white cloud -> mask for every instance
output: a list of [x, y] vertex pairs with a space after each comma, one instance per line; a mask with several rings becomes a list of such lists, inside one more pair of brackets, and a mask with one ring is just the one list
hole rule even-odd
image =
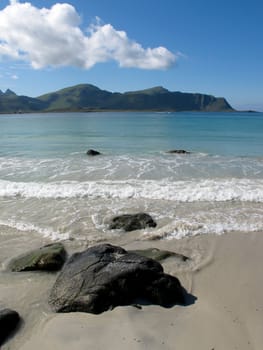
[[3, 71], [3, 73], [0, 72], [0, 78], [16, 80], [19, 79], [19, 76], [16, 74], [12, 72], [12, 67], [6, 67], [1, 69], [1, 71]]
[[72, 5], [65, 3], [58, 3], [54, 5], [49, 9], [45, 8], [38, 9], [29, 2], [23, 3], [15, 0], [11, 0], [9, 5], [0, 12], [0, 57], [7, 57], [28, 62], [36, 69], [51, 66], [57, 67], [62, 66], [76, 66], [88, 69], [98, 63], [113, 60], [118, 62], [121, 67], [134, 67], [144, 69], [167, 69], [175, 63], [177, 56], [164, 47], [150, 48], [144, 48], [138, 43], [128, 38], [126, 32], [117, 30], [110, 24], [101, 24], [97, 17], [97, 24], [89, 27], [87, 34], [81, 30], [80, 26], [81, 22], [80, 16]]

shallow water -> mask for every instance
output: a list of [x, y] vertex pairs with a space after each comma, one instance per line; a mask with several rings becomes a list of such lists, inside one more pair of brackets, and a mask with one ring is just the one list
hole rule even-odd
[[[130, 212], [146, 211], [154, 217], [158, 224], [157, 229], [148, 229], [140, 231], [138, 239], [155, 237], [178, 238], [202, 234], [220, 234], [232, 231], [259, 231], [263, 229], [263, 114], [241, 113], [121, 113], [89, 113], [0, 115], [0, 219], [1, 231], [30, 239], [33, 234], [43, 239], [60, 240], [68, 239], [89, 242], [94, 242], [119, 237], [124, 233], [109, 231], [106, 224], [113, 215]], [[193, 153], [184, 155], [168, 154], [169, 149], [186, 149]], [[101, 150], [102, 156], [88, 157], [85, 151], [90, 148]]]

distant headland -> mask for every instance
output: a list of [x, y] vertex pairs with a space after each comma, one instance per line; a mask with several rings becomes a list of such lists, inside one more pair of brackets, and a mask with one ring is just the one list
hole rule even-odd
[[131, 91], [123, 93], [106, 91], [90, 84], [82, 84], [69, 87], [34, 98], [25, 96], [20, 96], [8, 89], [5, 93], [0, 90], [0, 113], [19, 113], [42, 112], [62, 112], [77, 111], [81, 112], [96, 111], [191, 111], [214, 112], [231, 112], [235, 111], [225, 98], [199, 93], [172, 92], [160, 86], [138, 91]]

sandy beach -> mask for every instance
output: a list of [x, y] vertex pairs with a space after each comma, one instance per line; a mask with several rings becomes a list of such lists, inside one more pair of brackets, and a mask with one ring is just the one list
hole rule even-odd
[[263, 350], [263, 86], [262, 80], [263, 65], [262, 24], [263, 1], [219, 1], [216, 7], [213, 1], [101, 1], [72, 1], [2, 0], [0, 4], [0, 350]]
[[[1, 304], [17, 310], [24, 320], [17, 333], [2, 346], [2, 350], [43, 350], [54, 349], [59, 350], [75, 349], [79, 350], [90, 349], [154, 349], [202, 350], [231, 349], [261, 349], [263, 342], [262, 326], [263, 322], [263, 303], [262, 298], [263, 278], [261, 274], [263, 238], [262, 232], [256, 233], [231, 233], [220, 236], [207, 235], [177, 240], [145, 241], [128, 240], [124, 238], [118, 242], [126, 249], [153, 247], [172, 250], [192, 257], [191, 262], [182, 267], [171, 257], [163, 263], [165, 271], [178, 277], [188, 292], [194, 296], [188, 306], [175, 306], [168, 309], [152, 305], [138, 309], [132, 306], [119, 307], [99, 315], [81, 313], [53, 314], [47, 303], [49, 291], [57, 274], [37, 273], [1, 273]], [[198, 250], [199, 258], [195, 255]]]

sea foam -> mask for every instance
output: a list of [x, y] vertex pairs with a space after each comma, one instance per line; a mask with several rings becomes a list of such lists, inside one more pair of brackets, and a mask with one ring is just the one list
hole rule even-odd
[[68, 233], [63, 233], [55, 232], [51, 227], [49, 228], [44, 228], [31, 223], [21, 222], [23, 221], [17, 221], [10, 219], [6, 220], [0, 220], [0, 225], [9, 227], [25, 233], [31, 232], [35, 232], [45, 238], [48, 238], [55, 241], [58, 240], [66, 240], [70, 237]]
[[0, 196], [4, 197], [45, 198], [55, 199], [66, 198], [115, 198], [126, 199], [130, 198], [139, 199], [164, 200], [184, 202], [209, 201], [215, 202], [234, 201], [263, 202], [263, 180], [259, 179], [233, 179], [211, 179], [179, 181], [153, 180], [143, 180], [109, 181], [111, 180], [81, 182], [73, 181], [51, 182], [47, 183], [43, 182], [13, 182], [4, 180], [0, 180]]

